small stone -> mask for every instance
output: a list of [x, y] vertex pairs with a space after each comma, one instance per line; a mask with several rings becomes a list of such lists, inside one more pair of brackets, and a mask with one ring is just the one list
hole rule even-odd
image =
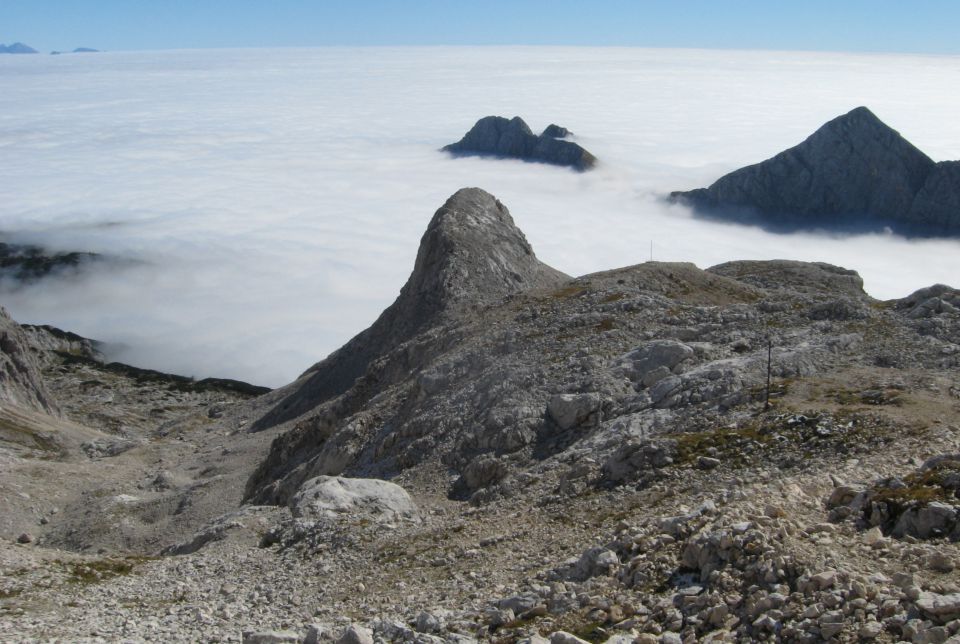
[[321, 624], [309, 624], [306, 629], [306, 634], [302, 644], [318, 644], [328, 631], [325, 626]]
[[884, 541], [885, 538], [879, 526], [875, 526], [864, 533], [863, 540], [865, 544], [872, 547]]
[[865, 639], [874, 639], [882, 633], [884, 629], [882, 624], [876, 621], [872, 621], [864, 624], [858, 631], [858, 637]]
[[423, 633], [435, 633], [441, 631], [441, 624], [437, 617], [430, 613], [423, 610], [416, 618], [415, 627], [418, 632]]
[[811, 582], [815, 583], [817, 588], [820, 590], [824, 590], [833, 586], [837, 578], [837, 572], [834, 570], [826, 570], [811, 577]]
[[17, 536], [17, 543], [22, 544], [28, 544], [33, 542], [34, 538], [32, 534], [25, 532]]
[[950, 636], [949, 631], [943, 626], [936, 626], [919, 632], [912, 641], [918, 644], [942, 644], [946, 642]]
[[341, 637], [337, 640], [337, 644], [374, 644], [373, 634], [368, 628], [354, 624], [347, 628]]
[[839, 623], [831, 623], [821, 624], [820, 627], [821, 636], [826, 639], [833, 637], [841, 632], [845, 625], [841, 622]]
[[953, 559], [944, 553], [940, 552], [935, 552], [928, 557], [926, 564], [929, 569], [939, 572], [946, 573], [952, 572], [956, 566], [956, 565]]
[[289, 631], [246, 631], [242, 633], [242, 644], [280, 644], [292, 642], [300, 643], [301, 639], [299, 634]]
[[929, 592], [920, 592], [916, 602], [917, 607], [924, 613], [939, 624], [943, 624], [954, 619], [960, 618], [960, 593], [946, 594], [940, 594]]
[[570, 633], [563, 631], [558, 631], [551, 634], [550, 639], [551, 644], [589, 644], [586, 641]]
[[710, 470], [714, 469], [720, 465], [721, 463], [720, 459], [706, 456], [700, 456], [697, 461], [698, 468], [705, 470]]
[[913, 575], [905, 572], [897, 572], [892, 575], [892, 581], [894, 585], [902, 589], [915, 584]]
[[787, 516], [786, 512], [781, 506], [773, 504], [767, 504], [764, 509], [764, 515], [770, 518], [783, 518]]

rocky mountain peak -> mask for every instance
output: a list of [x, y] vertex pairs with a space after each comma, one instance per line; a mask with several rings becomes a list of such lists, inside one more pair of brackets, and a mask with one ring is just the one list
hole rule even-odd
[[394, 303], [369, 327], [327, 358], [309, 369], [299, 380], [275, 393], [280, 402], [258, 422], [257, 428], [266, 428], [296, 417], [349, 389], [374, 361], [421, 333], [443, 322], [453, 322], [470, 311], [492, 304], [509, 294], [561, 284], [570, 278], [537, 260], [532, 248], [504, 205], [492, 195], [479, 188], [465, 188], [458, 191], [434, 214], [421, 240], [413, 271]]
[[469, 155], [504, 157], [571, 167], [582, 172], [591, 168], [596, 164], [596, 159], [591, 153], [572, 141], [562, 140], [572, 134], [565, 128], [552, 123], [539, 136], [534, 134], [521, 117], [509, 119], [498, 116], [487, 116], [479, 120], [458, 142], [446, 146], [441, 149], [456, 156]]
[[876, 179], [879, 171], [897, 172], [899, 179], [906, 182], [911, 196], [922, 186], [927, 173], [934, 165], [933, 161], [893, 129], [882, 121], [866, 107], [861, 106], [824, 124], [805, 141], [792, 150], [802, 157], [815, 162], [832, 158], [844, 158], [853, 163], [857, 169], [871, 172]]
[[455, 193], [434, 215], [421, 241], [413, 272], [394, 306], [407, 309], [406, 313], [422, 318], [463, 306], [471, 307], [497, 300], [510, 293], [553, 284], [567, 277], [538, 261], [532, 248], [504, 205], [492, 195], [479, 188], [464, 188]]
[[[936, 165], [930, 158], [878, 118], [867, 107], [858, 107], [822, 125], [802, 143], [758, 164], [745, 167], [723, 176], [707, 189], [671, 193], [672, 197], [688, 203], [702, 213], [729, 219], [747, 220], [777, 228], [820, 227], [857, 229], [876, 221], [908, 233], [938, 234], [957, 225], [940, 214], [931, 217], [924, 209], [916, 210], [915, 200]], [[951, 203], [956, 200], [947, 181], [943, 186], [929, 190], [931, 203]]]

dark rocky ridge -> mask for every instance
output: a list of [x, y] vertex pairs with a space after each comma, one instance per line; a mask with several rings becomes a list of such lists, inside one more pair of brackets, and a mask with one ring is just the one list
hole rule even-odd
[[497, 116], [488, 116], [479, 120], [459, 142], [445, 146], [442, 150], [458, 156], [474, 155], [504, 157], [571, 167], [580, 171], [588, 170], [596, 164], [596, 157], [575, 143], [563, 139], [573, 134], [565, 128], [552, 124], [545, 129], [539, 136], [533, 134], [528, 125], [519, 117], [508, 119]]
[[95, 253], [74, 251], [68, 252], [51, 252], [39, 246], [0, 242], [0, 278], [8, 278], [19, 284], [32, 282], [55, 273], [75, 271], [90, 262], [102, 259], [100, 255]]
[[747, 222], [782, 231], [819, 227], [842, 230], [877, 229], [887, 225], [898, 233], [923, 236], [960, 235], [960, 164], [953, 162], [936, 163], [881, 121], [867, 107], [859, 107], [846, 114], [829, 121], [803, 142], [761, 163], [742, 168], [722, 177], [708, 188], [670, 194], [672, 199], [689, 204], [701, 215]]

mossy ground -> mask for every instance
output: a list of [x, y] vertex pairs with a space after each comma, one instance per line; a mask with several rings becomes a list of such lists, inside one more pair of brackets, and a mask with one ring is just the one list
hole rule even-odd
[[98, 583], [112, 578], [131, 574], [136, 566], [150, 560], [150, 557], [126, 557], [121, 559], [111, 558], [80, 562], [58, 562], [66, 572], [68, 581], [72, 583], [83, 584]]

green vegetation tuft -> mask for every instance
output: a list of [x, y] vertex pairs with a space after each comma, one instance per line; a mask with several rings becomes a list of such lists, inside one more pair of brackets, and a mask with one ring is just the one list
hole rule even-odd
[[616, 327], [615, 321], [611, 318], [608, 317], [601, 320], [595, 327], [596, 330], [601, 331], [609, 331], [615, 329]]
[[911, 507], [921, 506], [938, 501], [952, 503], [957, 503], [960, 490], [956, 485], [960, 477], [960, 460], [947, 460], [929, 469], [908, 474], [903, 480], [905, 487], [880, 487], [875, 490], [874, 501], [884, 502], [894, 506], [896, 516]]
[[592, 643], [599, 643], [604, 642], [610, 637], [610, 633], [603, 628], [603, 622], [587, 622], [572, 630], [572, 634], [582, 639]]
[[134, 570], [135, 566], [152, 559], [148, 557], [126, 557], [122, 559], [103, 559], [85, 562], [59, 562], [66, 570], [69, 582], [80, 584], [98, 583], [115, 577], [128, 575]]
[[588, 291], [587, 287], [576, 285], [569, 285], [553, 292], [550, 296], [554, 299], [565, 299], [577, 297]]

